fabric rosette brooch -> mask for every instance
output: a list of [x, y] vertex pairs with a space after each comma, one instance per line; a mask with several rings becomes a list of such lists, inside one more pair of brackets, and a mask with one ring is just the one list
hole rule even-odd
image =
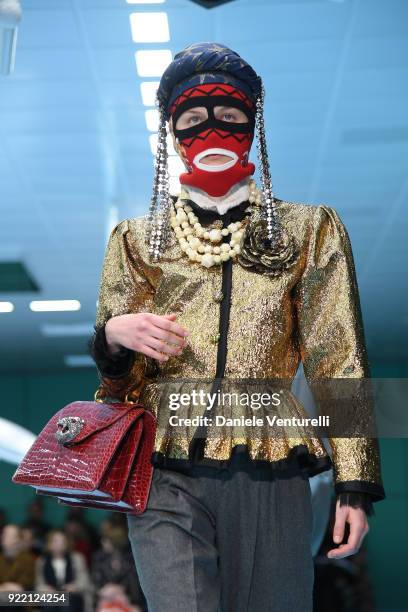
[[277, 238], [272, 246], [268, 236], [266, 220], [258, 212], [253, 214], [250, 223], [247, 225], [245, 234], [237, 260], [243, 267], [262, 273], [268, 276], [277, 276], [283, 271], [289, 268], [295, 261], [299, 254], [299, 250], [292, 236], [280, 225], [277, 229]]

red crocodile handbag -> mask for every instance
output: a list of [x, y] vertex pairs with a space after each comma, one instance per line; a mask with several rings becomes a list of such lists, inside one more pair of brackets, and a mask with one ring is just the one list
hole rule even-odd
[[12, 478], [12, 482], [35, 487], [36, 493], [54, 496], [64, 505], [89, 507], [135, 514], [144, 513], [147, 504], [153, 471], [151, 460], [156, 430], [156, 417], [137, 401], [128, 401], [127, 395], [124, 402], [106, 403], [97, 399], [98, 390], [95, 395], [95, 401], [75, 401], [65, 406], [51, 418], [24, 457]]

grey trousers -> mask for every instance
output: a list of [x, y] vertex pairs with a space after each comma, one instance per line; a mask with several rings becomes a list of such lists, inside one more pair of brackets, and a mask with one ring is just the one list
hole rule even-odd
[[308, 477], [298, 472], [282, 477], [268, 466], [259, 468], [244, 456], [237, 454], [228, 470], [201, 466], [194, 467], [189, 475], [163, 468], [155, 468], [147, 507], [144, 513], [137, 516], [128, 514], [129, 537], [140, 582], [147, 601], [148, 612], [312, 612], [314, 572], [311, 548], [312, 522], [311, 490]]

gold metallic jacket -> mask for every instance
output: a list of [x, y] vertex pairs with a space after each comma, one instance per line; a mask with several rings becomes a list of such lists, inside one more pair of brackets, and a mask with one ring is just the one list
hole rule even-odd
[[[276, 277], [245, 268], [236, 261], [232, 261], [232, 281], [226, 362], [223, 375], [228, 379], [277, 379], [292, 381], [302, 360], [307, 382], [323, 378], [366, 378], [370, 376], [352, 250], [347, 232], [336, 210], [332, 207], [277, 200], [279, 217], [284, 228], [294, 239], [300, 252], [293, 265]], [[158, 379], [208, 379], [215, 375], [217, 363], [217, 335], [219, 331], [220, 302], [213, 299], [222, 282], [222, 265], [206, 268], [190, 260], [180, 248], [172, 229], [170, 244], [158, 263], [150, 263], [144, 238], [147, 215], [121, 221], [111, 232], [104, 259], [95, 327], [103, 326], [109, 318], [126, 313], [149, 312], [159, 314], [178, 313], [177, 322], [188, 330], [187, 343], [181, 354], [161, 363], [137, 352], [129, 374], [113, 379], [99, 372], [101, 393], [122, 400], [135, 387], [142, 388], [141, 401], [157, 416], [159, 425], [155, 445], [155, 455], [187, 460], [194, 427], [189, 427], [170, 437], [166, 432], [167, 410], [161, 409]], [[209, 437], [205, 440], [204, 457], [216, 460], [227, 460], [236, 444], [246, 444], [251, 457], [279, 464], [301, 447], [310, 460], [310, 475], [332, 467], [336, 492], [348, 491], [367, 492], [377, 501], [385, 496], [382, 483], [378, 439], [365, 437], [329, 438], [332, 454], [331, 459], [320, 437], [308, 435], [301, 426], [295, 435], [263, 439], [249, 432], [234, 437], [234, 428], [225, 430], [225, 437]], [[286, 388], [281, 414], [303, 416], [307, 411]], [[369, 404], [359, 409], [372, 411]]]

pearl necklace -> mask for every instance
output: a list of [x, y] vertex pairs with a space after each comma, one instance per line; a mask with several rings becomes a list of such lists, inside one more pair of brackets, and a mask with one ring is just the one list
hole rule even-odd
[[[209, 268], [216, 264], [221, 264], [231, 258], [235, 258], [240, 252], [248, 219], [231, 223], [226, 227], [216, 228], [206, 230], [200, 223], [191, 206], [184, 203], [182, 197], [184, 193], [181, 193], [174, 205], [171, 214], [171, 225], [175, 233], [182, 251], [187, 254], [190, 260], [199, 263], [204, 267]], [[249, 202], [257, 206], [261, 205], [262, 195], [252, 178], [249, 183]], [[230, 242], [222, 242], [222, 237], [231, 234]]]

